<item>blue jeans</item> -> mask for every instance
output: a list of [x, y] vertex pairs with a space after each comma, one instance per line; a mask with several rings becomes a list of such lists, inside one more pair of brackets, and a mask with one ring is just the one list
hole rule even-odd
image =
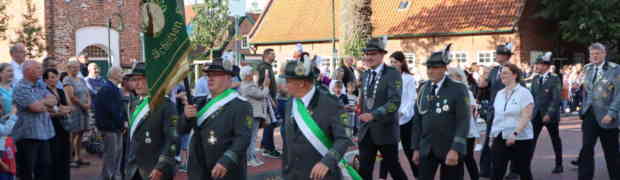
[[[263, 149], [272, 151], [276, 149], [274, 143], [273, 137], [274, 129], [279, 125], [275, 124], [271, 124], [264, 128], [263, 133], [263, 137], [261, 141], [261, 145]], [[283, 136], [285, 132], [284, 127], [285, 108], [288, 101], [288, 99], [277, 99], [276, 115], [276, 119], [277, 118], [281, 128], [280, 129], [281, 136]]]

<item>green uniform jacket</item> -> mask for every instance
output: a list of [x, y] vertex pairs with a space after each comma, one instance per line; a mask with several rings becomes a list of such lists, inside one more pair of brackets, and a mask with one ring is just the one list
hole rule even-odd
[[349, 121], [348, 115], [345, 111], [343, 106], [335, 96], [329, 94], [328, 92], [317, 87], [307, 109], [311, 113], [312, 117], [318, 125], [332, 142], [333, 146], [324, 157], [317, 151], [303, 134], [292, 116], [292, 104], [296, 99], [291, 99], [287, 105], [285, 120], [285, 142], [283, 164], [283, 178], [287, 180], [299, 180], [310, 179], [310, 174], [313, 168], [317, 163], [321, 162], [329, 167], [329, 171], [324, 178], [324, 180], [337, 180], [342, 178], [338, 163], [344, 154], [352, 144], [350, 137], [346, 132], [345, 127]]
[[431, 83], [427, 81], [422, 86], [417, 101], [414, 118], [412, 120], [414, 124], [412, 132], [412, 149], [419, 150], [422, 157], [434, 155], [437, 158], [443, 160], [451, 149], [459, 153], [461, 158], [465, 156], [467, 144], [466, 140], [470, 129], [469, 125], [471, 116], [468, 89], [464, 84], [456, 82], [446, 76], [443, 83], [439, 89], [436, 98], [437, 100], [431, 103]]
[[[179, 132], [185, 134], [193, 130], [189, 149], [190, 155], [189, 154], [188, 180], [212, 180], [211, 172], [217, 163], [222, 164], [227, 170], [226, 176], [217, 180], [242, 180], [246, 179], [246, 151], [250, 143], [251, 135], [251, 130], [254, 120], [252, 117], [252, 106], [244, 100], [236, 98], [225, 105], [208, 117], [200, 126], [196, 127], [196, 118], [190, 118], [186, 121], [182, 121], [179, 126]], [[199, 110], [207, 104], [206, 98], [202, 98], [194, 101]]]
[[[130, 180], [138, 173], [143, 179], [147, 179], [153, 169], [158, 169], [164, 173], [163, 180], [171, 180], [175, 176], [177, 161], [174, 159], [179, 149], [177, 130], [176, 124], [180, 117], [177, 113], [175, 105], [166, 97], [156, 109], [149, 112], [142, 121], [140, 121], [129, 144], [129, 151], [127, 157], [126, 175], [125, 179]], [[136, 100], [132, 102], [132, 112], [139, 102]]]

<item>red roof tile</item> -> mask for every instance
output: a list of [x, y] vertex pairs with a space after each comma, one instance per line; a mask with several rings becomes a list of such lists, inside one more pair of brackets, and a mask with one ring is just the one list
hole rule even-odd
[[[525, 4], [525, 0], [373, 0], [371, 5], [373, 12], [371, 20], [373, 24], [373, 36], [413, 34], [424, 36], [439, 33], [465, 33], [484, 32], [505, 31], [512, 30], [521, 15], [521, 11]], [[306, 0], [272, 0], [268, 6], [258, 25], [254, 28], [252, 43], [274, 43], [325, 40], [330, 39], [332, 35], [331, 14], [331, 0], [318, 0], [310, 2]], [[402, 10], [398, 10], [400, 2], [409, 2], [409, 8]], [[339, 16], [340, 12], [336, 12], [336, 33], [339, 34]], [[340, 8], [341, 0], [335, 0], [336, 10]]]

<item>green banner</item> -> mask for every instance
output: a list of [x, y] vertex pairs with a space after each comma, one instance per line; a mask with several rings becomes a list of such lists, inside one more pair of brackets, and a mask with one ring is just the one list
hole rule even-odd
[[158, 104], [159, 100], [165, 95], [167, 90], [177, 83], [184, 77], [183, 75], [189, 68], [189, 63], [186, 57], [190, 45], [185, 23], [184, 18], [184, 5], [182, 0], [143, 0], [141, 12], [142, 16], [144, 57], [146, 65], [146, 73], [152, 101], [151, 105]]

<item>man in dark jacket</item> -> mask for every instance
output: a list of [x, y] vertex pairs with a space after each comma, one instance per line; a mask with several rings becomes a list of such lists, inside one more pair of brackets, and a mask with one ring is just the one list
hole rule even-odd
[[469, 130], [470, 113], [467, 88], [464, 84], [453, 81], [445, 75], [446, 67], [450, 61], [448, 58], [449, 51], [449, 47], [442, 52], [434, 52], [426, 63], [428, 71], [429, 80], [422, 85], [421, 90], [416, 103], [415, 115], [412, 121], [415, 123], [412, 132], [412, 141], [414, 152], [413, 159], [416, 164], [420, 165], [420, 180], [431, 180], [435, 179], [436, 170], [441, 167], [440, 173], [441, 179], [460, 180], [464, 178], [463, 160], [466, 153], [467, 141], [466, 141]]
[[538, 74], [532, 79], [533, 81], [530, 90], [534, 98], [535, 103], [532, 122], [534, 133], [534, 140], [536, 143], [543, 127], [546, 127], [551, 139], [555, 155], [555, 167], [551, 173], [559, 173], [563, 172], [562, 145], [559, 133], [560, 107], [562, 82], [559, 76], [552, 72], [549, 72], [549, 68], [552, 63], [551, 60], [551, 54], [549, 53], [536, 59], [536, 70]]
[[250, 143], [251, 135], [251, 128], [254, 122], [251, 105], [242, 98], [232, 87], [232, 79], [235, 74], [231, 61], [222, 61], [210, 65], [206, 71], [209, 81], [209, 89], [212, 94], [212, 99], [206, 99], [196, 100], [194, 105], [186, 105], [185, 109], [185, 113], [187, 120], [180, 121], [178, 131], [183, 134], [188, 133], [193, 129], [193, 134], [189, 149], [188, 176], [188, 180], [210, 180], [214, 179], [223, 180], [241, 180], [246, 179], [246, 151]]
[[121, 171], [120, 169], [123, 145], [122, 132], [124, 128], [124, 123], [127, 119], [127, 117], [123, 112], [123, 106], [121, 106], [121, 91], [118, 87], [122, 79], [121, 75], [122, 71], [119, 67], [114, 67], [109, 70], [108, 79], [110, 80], [105, 80], [100, 90], [101, 93], [96, 94], [94, 103], [95, 111], [95, 116], [97, 128], [103, 133], [104, 139], [103, 165], [102, 172], [102, 176], [104, 180], [122, 180]]
[[180, 118], [176, 111], [175, 105], [168, 98], [164, 98], [155, 109], [150, 109], [150, 99], [148, 95], [149, 90], [147, 86], [146, 74], [146, 68], [144, 63], [137, 63], [133, 69], [131, 74], [131, 78], [135, 83], [135, 91], [138, 97], [132, 99], [131, 105], [131, 116], [129, 119], [129, 141], [127, 157], [127, 167], [125, 167], [126, 175], [125, 180], [172, 180], [175, 174], [175, 169], [177, 165], [175, 158], [179, 149], [176, 124]]
[[[347, 150], [352, 144], [350, 137], [346, 134], [345, 126], [349, 124], [349, 119], [344, 107], [335, 96], [331, 95], [325, 90], [318, 88], [314, 80], [316, 75], [312, 70], [310, 59], [296, 61], [291, 61], [287, 63], [284, 76], [287, 80], [287, 87], [289, 94], [293, 97], [286, 107], [285, 116], [285, 128], [286, 128], [284, 137], [286, 142], [284, 150], [283, 167], [283, 178], [289, 180], [317, 179], [330, 180], [335, 180], [342, 179], [341, 168], [339, 167], [340, 161]], [[318, 127], [310, 130], [310, 127]]]

